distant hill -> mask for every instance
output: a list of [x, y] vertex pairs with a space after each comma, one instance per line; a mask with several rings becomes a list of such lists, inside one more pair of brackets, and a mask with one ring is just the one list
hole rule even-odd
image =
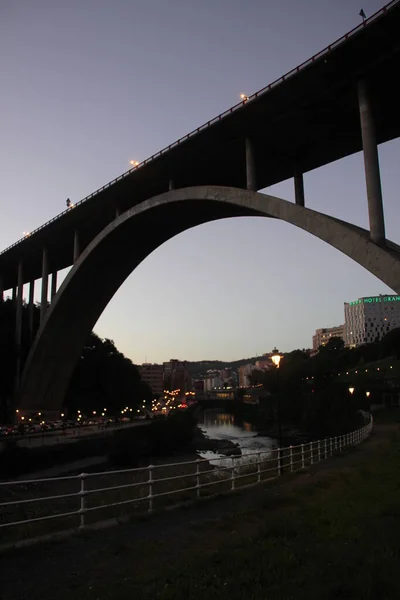
[[221, 370], [225, 368], [237, 369], [239, 367], [243, 365], [251, 363], [253, 364], [263, 356], [255, 356], [257, 357], [245, 358], [234, 361], [207, 360], [199, 361], [187, 362], [189, 373], [194, 377], [204, 375], [207, 371], [212, 370]]

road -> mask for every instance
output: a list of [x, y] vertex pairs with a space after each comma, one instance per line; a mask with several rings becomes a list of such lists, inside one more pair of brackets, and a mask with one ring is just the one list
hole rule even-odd
[[62, 443], [72, 443], [85, 438], [97, 435], [106, 435], [121, 429], [145, 425], [149, 422], [144, 420], [125, 424], [99, 429], [97, 425], [81, 428], [68, 429], [64, 431], [47, 432], [47, 433], [10, 437], [12, 438], [1, 438], [0, 442], [6, 439], [11, 439], [17, 441], [20, 446], [31, 448], [42, 446], [50, 446]]

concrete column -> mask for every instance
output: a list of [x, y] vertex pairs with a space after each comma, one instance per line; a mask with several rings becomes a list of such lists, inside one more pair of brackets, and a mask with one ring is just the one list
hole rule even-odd
[[247, 189], [253, 191], [257, 191], [256, 178], [255, 158], [254, 153], [254, 147], [252, 141], [248, 138], [246, 138], [246, 148], [245, 146], [246, 154], [246, 181]]
[[80, 255], [80, 243], [79, 234], [78, 230], [75, 230], [74, 233], [74, 239], [73, 258], [73, 263], [75, 264], [78, 259]]
[[34, 292], [35, 282], [33, 279], [29, 284], [29, 302], [28, 307], [29, 327], [30, 341], [32, 342], [33, 340], [34, 326]]
[[51, 301], [52, 303], [53, 299], [57, 292], [57, 271], [56, 271], [52, 273], [51, 280]]
[[40, 323], [42, 323], [44, 319], [46, 313], [48, 301], [48, 274], [49, 276], [48, 268], [48, 264], [47, 249], [43, 247], [42, 262], [42, 281], [41, 300], [40, 319]]
[[303, 174], [297, 172], [294, 176], [295, 201], [296, 204], [304, 207], [305, 205], [304, 186]]
[[371, 240], [377, 244], [385, 244], [385, 231], [383, 207], [379, 162], [378, 151], [376, 139], [375, 127], [370, 99], [366, 82], [362, 79], [358, 84], [358, 93], [360, 118], [365, 170], [366, 183]]
[[21, 259], [18, 264], [17, 293], [16, 318], [15, 337], [16, 361], [15, 369], [16, 367], [15, 375], [14, 388], [16, 394], [19, 389], [20, 376], [21, 356], [22, 327], [23, 294], [23, 265]]
[[175, 189], [174, 182], [171, 178], [169, 181], [169, 191], [171, 191]]

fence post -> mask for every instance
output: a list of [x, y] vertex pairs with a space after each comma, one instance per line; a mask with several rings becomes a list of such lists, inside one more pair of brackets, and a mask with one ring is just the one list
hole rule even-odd
[[231, 489], [232, 491], [235, 490], [235, 476], [234, 461], [234, 457], [232, 457], [232, 463], [231, 480]]
[[304, 444], [301, 444], [301, 468], [305, 468], [305, 463], [304, 448]]
[[313, 443], [311, 440], [310, 445], [310, 464], [312, 465], [314, 463], [313, 450]]
[[327, 440], [325, 437], [324, 442], [324, 446], [325, 460], [326, 460], [328, 456], [327, 449]]
[[84, 529], [85, 525], [85, 510], [86, 498], [85, 500], [86, 493], [85, 484], [85, 480], [87, 476], [85, 473], [81, 473], [79, 477], [80, 477], [80, 529]]
[[280, 447], [278, 449], [278, 476], [281, 476], [282, 474], [282, 451]]
[[293, 472], [293, 448], [294, 447], [290, 446], [290, 472]]
[[196, 462], [196, 490], [197, 498], [201, 497], [200, 496], [200, 460], [202, 459], [197, 459]]
[[320, 440], [318, 440], [318, 462], [322, 461], [321, 460], [321, 449]]
[[261, 481], [261, 452], [258, 452], [257, 457], [257, 482], [260, 483]]
[[333, 438], [329, 438], [330, 450], [330, 455], [332, 458], [333, 452]]
[[152, 478], [153, 470], [153, 465], [149, 465], [148, 470], [149, 468], [149, 477], [148, 481], [149, 491], [148, 497], [149, 501], [149, 506], [148, 511], [150, 514], [153, 510], [153, 476]]

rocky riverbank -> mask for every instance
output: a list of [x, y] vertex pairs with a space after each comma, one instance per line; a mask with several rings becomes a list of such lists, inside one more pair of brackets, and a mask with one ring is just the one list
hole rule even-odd
[[200, 452], [205, 451], [209, 451], [213, 452], [217, 454], [222, 454], [226, 456], [240, 456], [242, 453], [239, 444], [231, 442], [230, 440], [210, 438], [204, 434], [204, 432], [199, 428], [197, 428], [194, 440], [194, 444], [196, 451]]

